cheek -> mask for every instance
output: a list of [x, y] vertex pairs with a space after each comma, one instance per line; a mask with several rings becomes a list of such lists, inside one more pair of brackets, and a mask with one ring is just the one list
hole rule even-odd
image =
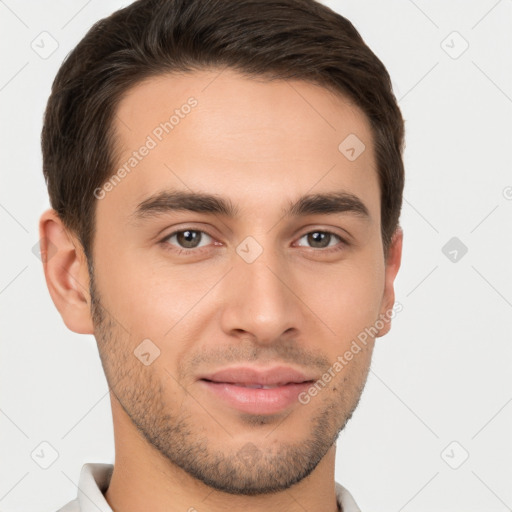
[[209, 302], [206, 297], [225, 271], [219, 268], [206, 270], [206, 267], [193, 269], [186, 265], [171, 266], [169, 262], [152, 260], [146, 255], [145, 259], [135, 257], [129, 258], [121, 258], [110, 271], [105, 273], [104, 286], [108, 291], [109, 304], [112, 304], [112, 312], [133, 336], [151, 339], [163, 347], [172, 339], [174, 344], [181, 337], [185, 338], [199, 321], [197, 316], [203, 314]]
[[309, 296], [309, 301], [315, 300], [311, 307], [330, 328], [336, 333], [337, 339], [346, 342], [357, 336], [362, 330], [375, 322], [379, 314], [384, 288], [384, 266], [376, 260], [367, 262], [362, 255], [360, 259], [343, 263], [320, 276], [315, 279], [315, 286], [304, 290], [305, 297]]

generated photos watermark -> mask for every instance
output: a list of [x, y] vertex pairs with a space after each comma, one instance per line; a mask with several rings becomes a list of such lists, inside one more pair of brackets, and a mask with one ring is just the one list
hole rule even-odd
[[397, 314], [403, 310], [403, 304], [396, 302], [393, 307], [385, 312], [380, 314], [378, 319], [371, 326], [366, 328], [358, 334], [356, 338], [352, 340], [350, 347], [342, 355], [338, 355], [332, 366], [323, 374], [321, 378], [314, 382], [307, 390], [300, 393], [298, 399], [301, 404], [306, 405], [322, 390], [326, 387], [328, 383], [352, 361], [356, 355], [362, 351], [363, 347], [367, 345], [369, 339], [374, 338], [384, 327], [388, 323], [395, 318]]
[[162, 142], [166, 135], [172, 132], [175, 128], [198, 104], [198, 100], [191, 96], [180, 108], [176, 108], [171, 116], [166, 120], [157, 125], [147, 137], [144, 143], [136, 150], [132, 154], [104, 184], [94, 190], [94, 196], [100, 200], [104, 198], [108, 192], [112, 191], [146, 156]]

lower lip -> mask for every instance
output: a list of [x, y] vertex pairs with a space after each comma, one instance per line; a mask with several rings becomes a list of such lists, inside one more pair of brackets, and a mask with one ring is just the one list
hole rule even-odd
[[258, 388], [250, 388], [228, 383], [220, 383], [203, 380], [199, 381], [210, 391], [233, 407], [243, 412], [251, 414], [273, 414], [278, 413], [298, 402], [298, 397], [300, 393], [308, 389], [313, 383], [309, 382], [290, 384], [268, 389]]

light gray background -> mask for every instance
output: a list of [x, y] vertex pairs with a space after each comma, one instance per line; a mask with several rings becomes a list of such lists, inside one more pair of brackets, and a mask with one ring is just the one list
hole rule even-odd
[[[512, 1], [351, 0], [325, 2], [350, 20], [389, 70], [406, 123], [406, 189], [401, 223], [405, 232], [403, 262], [396, 284], [397, 298], [404, 310], [396, 317], [391, 333], [377, 342], [371, 373], [360, 406], [338, 441], [336, 478], [352, 492], [363, 511], [504, 511], [512, 509], [512, 379], [511, 374], [512, 262]], [[39, 142], [42, 115], [54, 75], [63, 59], [95, 21], [130, 2], [115, 0], [63, 1], [0, 0], [0, 31], [2, 42], [2, 64], [0, 68], [1, 150], [0, 218], [2, 238], [0, 277], [1, 344], [0, 473], [0, 511], [53, 511], [76, 496], [79, 473], [83, 462], [114, 462], [113, 435], [107, 387], [93, 337], [74, 334], [65, 327], [47, 292], [41, 263], [31, 250], [38, 241], [38, 215], [49, 205], [42, 173]], [[40, 442], [48, 442], [59, 454], [49, 469], [42, 469], [30, 455], [35, 451], [51, 462], [51, 450]], [[59, 44], [55, 52], [42, 59], [31, 45], [49, 53], [53, 43], [45, 31]], [[441, 250], [453, 236], [455, 245]], [[461, 243], [468, 249], [462, 256]]]

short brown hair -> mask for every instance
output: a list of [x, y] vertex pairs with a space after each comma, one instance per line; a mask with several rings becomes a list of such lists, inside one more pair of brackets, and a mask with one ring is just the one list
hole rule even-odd
[[352, 100], [368, 117], [372, 131], [380, 187], [382, 236], [385, 255], [399, 221], [404, 183], [402, 154], [404, 142], [404, 122], [392, 89], [390, 77], [384, 65], [365, 43], [350, 21], [314, 0], [138, 0], [130, 5], [95, 23], [63, 63], [55, 78], [45, 112], [42, 134], [43, 168], [51, 203], [66, 227], [76, 234], [90, 263], [94, 235], [96, 198], [93, 191], [106, 181], [115, 168], [113, 122], [119, 99], [131, 87], [147, 78], [166, 73], [191, 71], [226, 66], [250, 76], [262, 76], [271, 79], [301, 79], [333, 90]]

